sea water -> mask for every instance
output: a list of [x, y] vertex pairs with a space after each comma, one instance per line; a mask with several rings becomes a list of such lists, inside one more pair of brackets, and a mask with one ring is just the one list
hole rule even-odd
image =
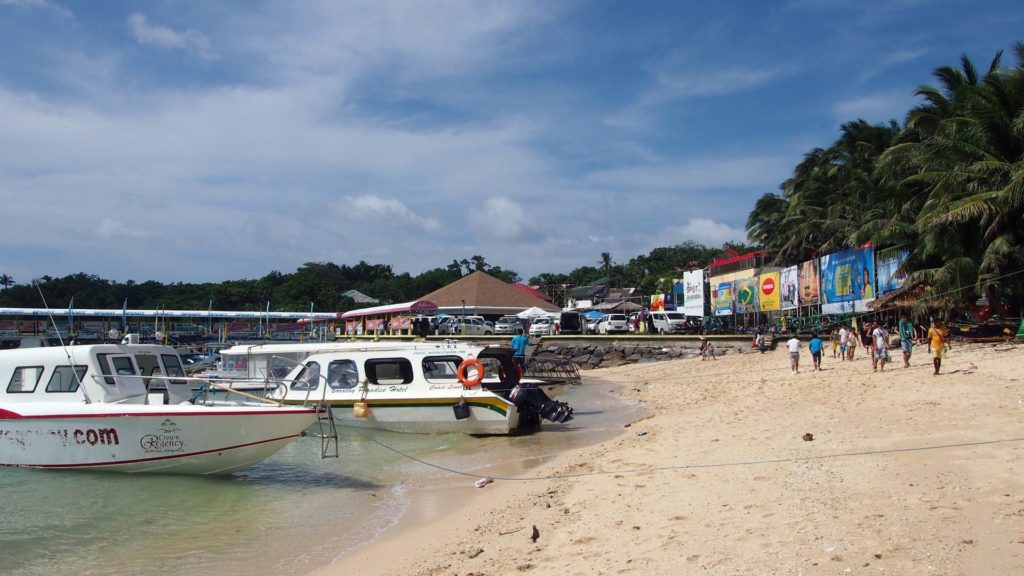
[[409, 505], [409, 487], [464, 480], [467, 486], [499, 464], [507, 471], [510, 463], [525, 477], [530, 468], [565, 451], [607, 439], [623, 432], [623, 425], [640, 417], [643, 409], [619, 400], [611, 384], [589, 381], [571, 388], [560, 398], [574, 406], [576, 419], [563, 425], [544, 424], [541, 433], [517, 437], [473, 437], [462, 435], [420, 435], [340, 428], [340, 459], [320, 459], [320, 438], [299, 438], [273, 457], [253, 467], [225, 477], [125, 474], [0, 468], [0, 574], [11, 576], [106, 574], [131, 575], [151, 574], [304, 575], [375, 539], [397, 522]]

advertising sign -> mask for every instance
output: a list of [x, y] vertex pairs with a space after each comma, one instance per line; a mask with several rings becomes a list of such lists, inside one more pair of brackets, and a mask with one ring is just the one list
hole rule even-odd
[[654, 294], [650, 296], [650, 311], [665, 311], [665, 298], [664, 294]]
[[862, 311], [866, 311], [866, 304], [874, 300], [875, 296], [874, 282], [875, 276], [873, 248], [869, 245], [863, 248], [850, 249], [821, 257], [820, 262], [822, 312], [827, 314]]
[[781, 309], [780, 286], [780, 272], [772, 272], [760, 275], [759, 280], [759, 302], [761, 311], [776, 311]]
[[820, 286], [819, 263], [819, 259], [813, 259], [800, 264], [798, 277], [800, 285], [800, 289], [797, 304], [803, 306], [811, 306], [820, 304]]
[[758, 286], [757, 277], [751, 277], [734, 281], [735, 301], [736, 304], [735, 309], [736, 314], [745, 313], [751, 313], [759, 311], [758, 302]]
[[780, 287], [780, 310], [786, 310], [796, 308], [799, 304], [799, 266], [791, 266], [781, 270], [779, 283]]
[[733, 282], [722, 282], [717, 284], [713, 292], [714, 312], [716, 316], [724, 316], [733, 314]]
[[909, 254], [908, 250], [904, 249], [899, 251], [882, 256], [876, 258], [878, 290], [879, 295], [895, 291], [903, 287], [907, 278], [907, 274], [898, 270], [900, 265], [905, 261]]
[[704, 317], [704, 285], [703, 270], [690, 272], [684, 272], [684, 277], [683, 281], [684, 289], [684, 304], [683, 313], [687, 316], [691, 316]]

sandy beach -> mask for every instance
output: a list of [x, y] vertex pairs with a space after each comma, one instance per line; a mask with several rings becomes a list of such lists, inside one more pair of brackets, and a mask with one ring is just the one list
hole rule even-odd
[[646, 406], [652, 415], [631, 425], [616, 439], [567, 454], [523, 474], [535, 480], [500, 480], [479, 489], [467, 478], [417, 502], [397, 527], [380, 540], [342, 558], [319, 574], [405, 575], [786, 574], [1023, 574], [1024, 562], [1024, 345], [1004, 344], [955, 344], [937, 377], [932, 375], [931, 358], [920, 344], [908, 369], [893, 350], [894, 365], [877, 374], [862, 351], [853, 362], [839, 362], [827, 350], [822, 372], [814, 372], [804, 344], [800, 374], [791, 374], [785, 347], [763, 354], [731, 354], [712, 362], [693, 359], [630, 365], [587, 373], [620, 383], [621, 395]]

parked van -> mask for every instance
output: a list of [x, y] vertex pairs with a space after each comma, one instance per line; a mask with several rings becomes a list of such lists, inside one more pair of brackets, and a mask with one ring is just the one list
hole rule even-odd
[[515, 334], [517, 329], [522, 327], [520, 320], [520, 318], [514, 315], [510, 315], [506, 316], [503, 316], [498, 319], [494, 326], [494, 334]]
[[651, 312], [655, 331], [660, 334], [675, 333], [684, 333], [686, 326], [686, 317], [682, 312]]
[[576, 312], [562, 312], [559, 321], [559, 330], [560, 334], [583, 334], [585, 330], [586, 320], [582, 313]]

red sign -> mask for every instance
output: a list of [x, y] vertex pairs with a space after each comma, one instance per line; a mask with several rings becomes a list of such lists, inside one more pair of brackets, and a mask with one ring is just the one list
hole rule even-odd
[[774, 291], [776, 287], [773, 278], [768, 277], [763, 280], [762, 286], [762, 292], [767, 295], [771, 295]]

